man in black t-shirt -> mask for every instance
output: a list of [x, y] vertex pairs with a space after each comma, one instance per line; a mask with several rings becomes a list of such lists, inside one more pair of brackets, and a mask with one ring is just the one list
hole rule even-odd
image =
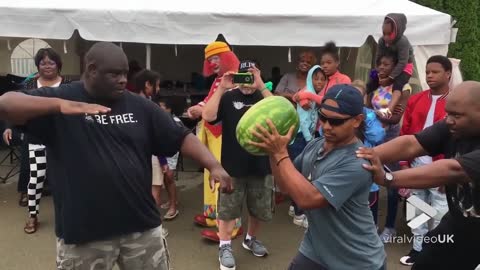
[[251, 72], [254, 76], [254, 84], [238, 85], [233, 85], [233, 72], [227, 72], [222, 78], [219, 87], [204, 107], [202, 115], [203, 119], [213, 124], [221, 122], [223, 128], [222, 139], [221, 162], [227, 171], [234, 179], [234, 190], [232, 194], [219, 194], [217, 212], [217, 218], [219, 222], [219, 236], [220, 240], [219, 251], [220, 270], [235, 269], [235, 262], [232, 251], [231, 239], [236, 219], [241, 217], [243, 204], [246, 197], [249, 214], [248, 232], [243, 244], [244, 248], [251, 251], [256, 256], [263, 257], [268, 252], [261, 242], [256, 239], [261, 221], [269, 221], [272, 217], [272, 198], [273, 180], [270, 176], [270, 170], [268, 158], [251, 155], [242, 148], [236, 138], [236, 127], [240, 119], [249, 108], [264, 98], [272, 95], [261, 79], [260, 72], [252, 61], [242, 61], [239, 68], [239, 72]]
[[128, 67], [127, 58], [122, 49], [114, 44], [101, 42], [92, 46], [85, 58], [85, 72], [83, 81], [61, 86], [57, 88], [41, 88], [27, 93], [9, 93], [0, 97], [0, 118], [17, 125], [22, 125], [26, 131], [38, 137], [49, 149], [48, 164], [51, 175], [55, 211], [57, 243], [57, 269], [111, 269], [117, 263], [121, 270], [153, 269], [167, 270], [169, 266], [165, 240], [161, 232], [161, 219], [151, 193], [152, 178], [151, 155], [170, 156], [181, 150], [184, 155], [189, 156], [210, 170], [212, 179], [220, 182], [220, 190], [227, 192], [231, 190], [231, 178], [200, 141], [186, 129], [177, 125], [170, 116], [152, 102], [126, 90]]
[[[439, 122], [415, 135], [403, 136], [372, 149], [359, 149], [357, 157], [371, 159], [372, 165], [364, 167], [373, 172], [377, 183], [388, 187], [427, 188], [445, 185], [449, 211], [443, 218], [438, 226], [426, 235], [429, 239], [424, 238], [423, 248], [412, 268], [416, 270], [445, 269], [460, 269], [470, 270], [480, 265], [480, 258], [478, 248], [480, 241], [480, 93], [480, 82], [467, 81], [459, 85], [449, 94], [445, 108], [447, 116], [445, 120]], [[389, 173], [385, 173], [382, 164], [403, 160], [408, 160], [425, 155], [435, 156], [443, 153], [446, 159], [436, 161], [428, 165]]]

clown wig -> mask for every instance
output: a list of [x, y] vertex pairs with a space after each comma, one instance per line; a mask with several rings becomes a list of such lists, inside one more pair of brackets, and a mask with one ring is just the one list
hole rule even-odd
[[209, 57], [217, 55], [220, 59], [219, 65], [221, 70], [217, 74], [217, 76], [222, 76], [225, 72], [232, 71], [237, 72], [240, 61], [237, 57], [231, 50], [227, 43], [219, 41], [215, 41], [207, 46], [205, 49], [205, 57], [203, 69], [203, 74], [206, 78], [214, 74], [214, 69], [215, 65], [209, 62], [208, 59]]

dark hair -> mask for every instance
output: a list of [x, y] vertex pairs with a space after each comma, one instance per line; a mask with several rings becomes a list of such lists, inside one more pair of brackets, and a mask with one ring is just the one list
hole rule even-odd
[[133, 60], [129, 62], [129, 71], [127, 75], [127, 79], [129, 80], [133, 77], [139, 72], [143, 70], [139, 63], [135, 60]]
[[314, 70], [312, 74], [312, 78], [318, 73], [324, 74], [322, 75], [324, 76], [326, 80], [328, 80], [328, 76], [326, 74], [323, 70], [322, 68], [318, 68]]
[[183, 105], [184, 100], [185, 99], [173, 96], [168, 97], [162, 96], [158, 93], [151, 100], [157, 104], [162, 103], [164, 103], [166, 108], [171, 110], [173, 114], [178, 116], [182, 114], [184, 110], [184, 103]]
[[389, 50], [387, 50], [384, 54], [383, 53], [379, 59], [384, 58], [388, 58], [392, 60], [395, 65], [398, 63], [398, 58], [397, 54]]
[[154, 99], [153, 97], [153, 101], [158, 104], [159, 103], [164, 103], [166, 108], [172, 110], [174, 106], [173, 101], [171, 98], [168, 98], [164, 96], [161, 96], [157, 95]]
[[433, 55], [435, 56], [431, 56], [427, 61], [427, 65], [431, 63], [437, 63], [441, 65], [445, 71], [452, 71], [452, 64], [450, 60], [446, 57], [441, 55]]
[[50, 59], [56, 63], [59, 74], [62, 68], [62, 61], [60, 55], [57, 53], [51, 48], [43, 48], [38, 50], [35, 56], [34, 61], [37, 68], [38, 70], [41, 61], [46, 57], [50, 58]]
[[366, 124], [364, 119], [360, 124], [357, 130], [356, 131], [356, 137], [364, 143], [365, 143], [366, 137]]
[[148, 82], [155, 87], [156, 83], [156, 82], [160, 80], [160, 76], [161, 75], [156, 72], [150, 70], [144, 69], [136, 74], [134, 78], [134, 82], [135, 86], [133, 92], [137, 93], [138, 94], [144, 91], [145, 89], [145, 83]]
[[320, 54], [322, 58], [325, 54], [330, 54], [334, 59], [334, 60], [338, 62], [340, 59], [338, 52], [338, 49], [336, 45], [333, 41], [330, 41], [325, 44]]

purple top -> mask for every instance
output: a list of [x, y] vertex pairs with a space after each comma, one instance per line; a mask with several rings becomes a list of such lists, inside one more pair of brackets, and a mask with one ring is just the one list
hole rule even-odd
[[168, 164], [167, 161], [166, 157], [162, 156], [159, 156], [158, 158], [161, 166], [167, 165]]

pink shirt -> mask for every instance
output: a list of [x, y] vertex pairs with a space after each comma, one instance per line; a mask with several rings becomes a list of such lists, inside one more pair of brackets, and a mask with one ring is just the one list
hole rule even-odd
[[320, 94], [323, 96], [329, 89], [335, 85], [340, 84], [351, 84], [351, 80], [348, 76], [337, 71], [337, 72], [330, 76], [327, 84], [322, 92], [324, 93]]
[[413, 73], [413, 69], [414, 69], [413, 63], [410, 63], [406, 64], [406, 65], [403, 71], [410, 75], [414, 74]]
[[351, 84], [352, 82], [348, 76], [344, 74], [340, 73], [340, 71], [336, 71], [332, 76], [328, 77], [328, 82], [326, 86], [325, 87], [325, 93], [333, 86], [339, 84]]
[[[337, 72], [332, 75], [329, 77], [328, 82], [324, 89], [319, 93], [319, 96], [323, 97], [332, 86], [339, 84], [351, 84], [351, 80], [348, 76], [337, 71]], [[319, 130], [321, 122], [319, 120], [317, 123], [317, 130]]]

